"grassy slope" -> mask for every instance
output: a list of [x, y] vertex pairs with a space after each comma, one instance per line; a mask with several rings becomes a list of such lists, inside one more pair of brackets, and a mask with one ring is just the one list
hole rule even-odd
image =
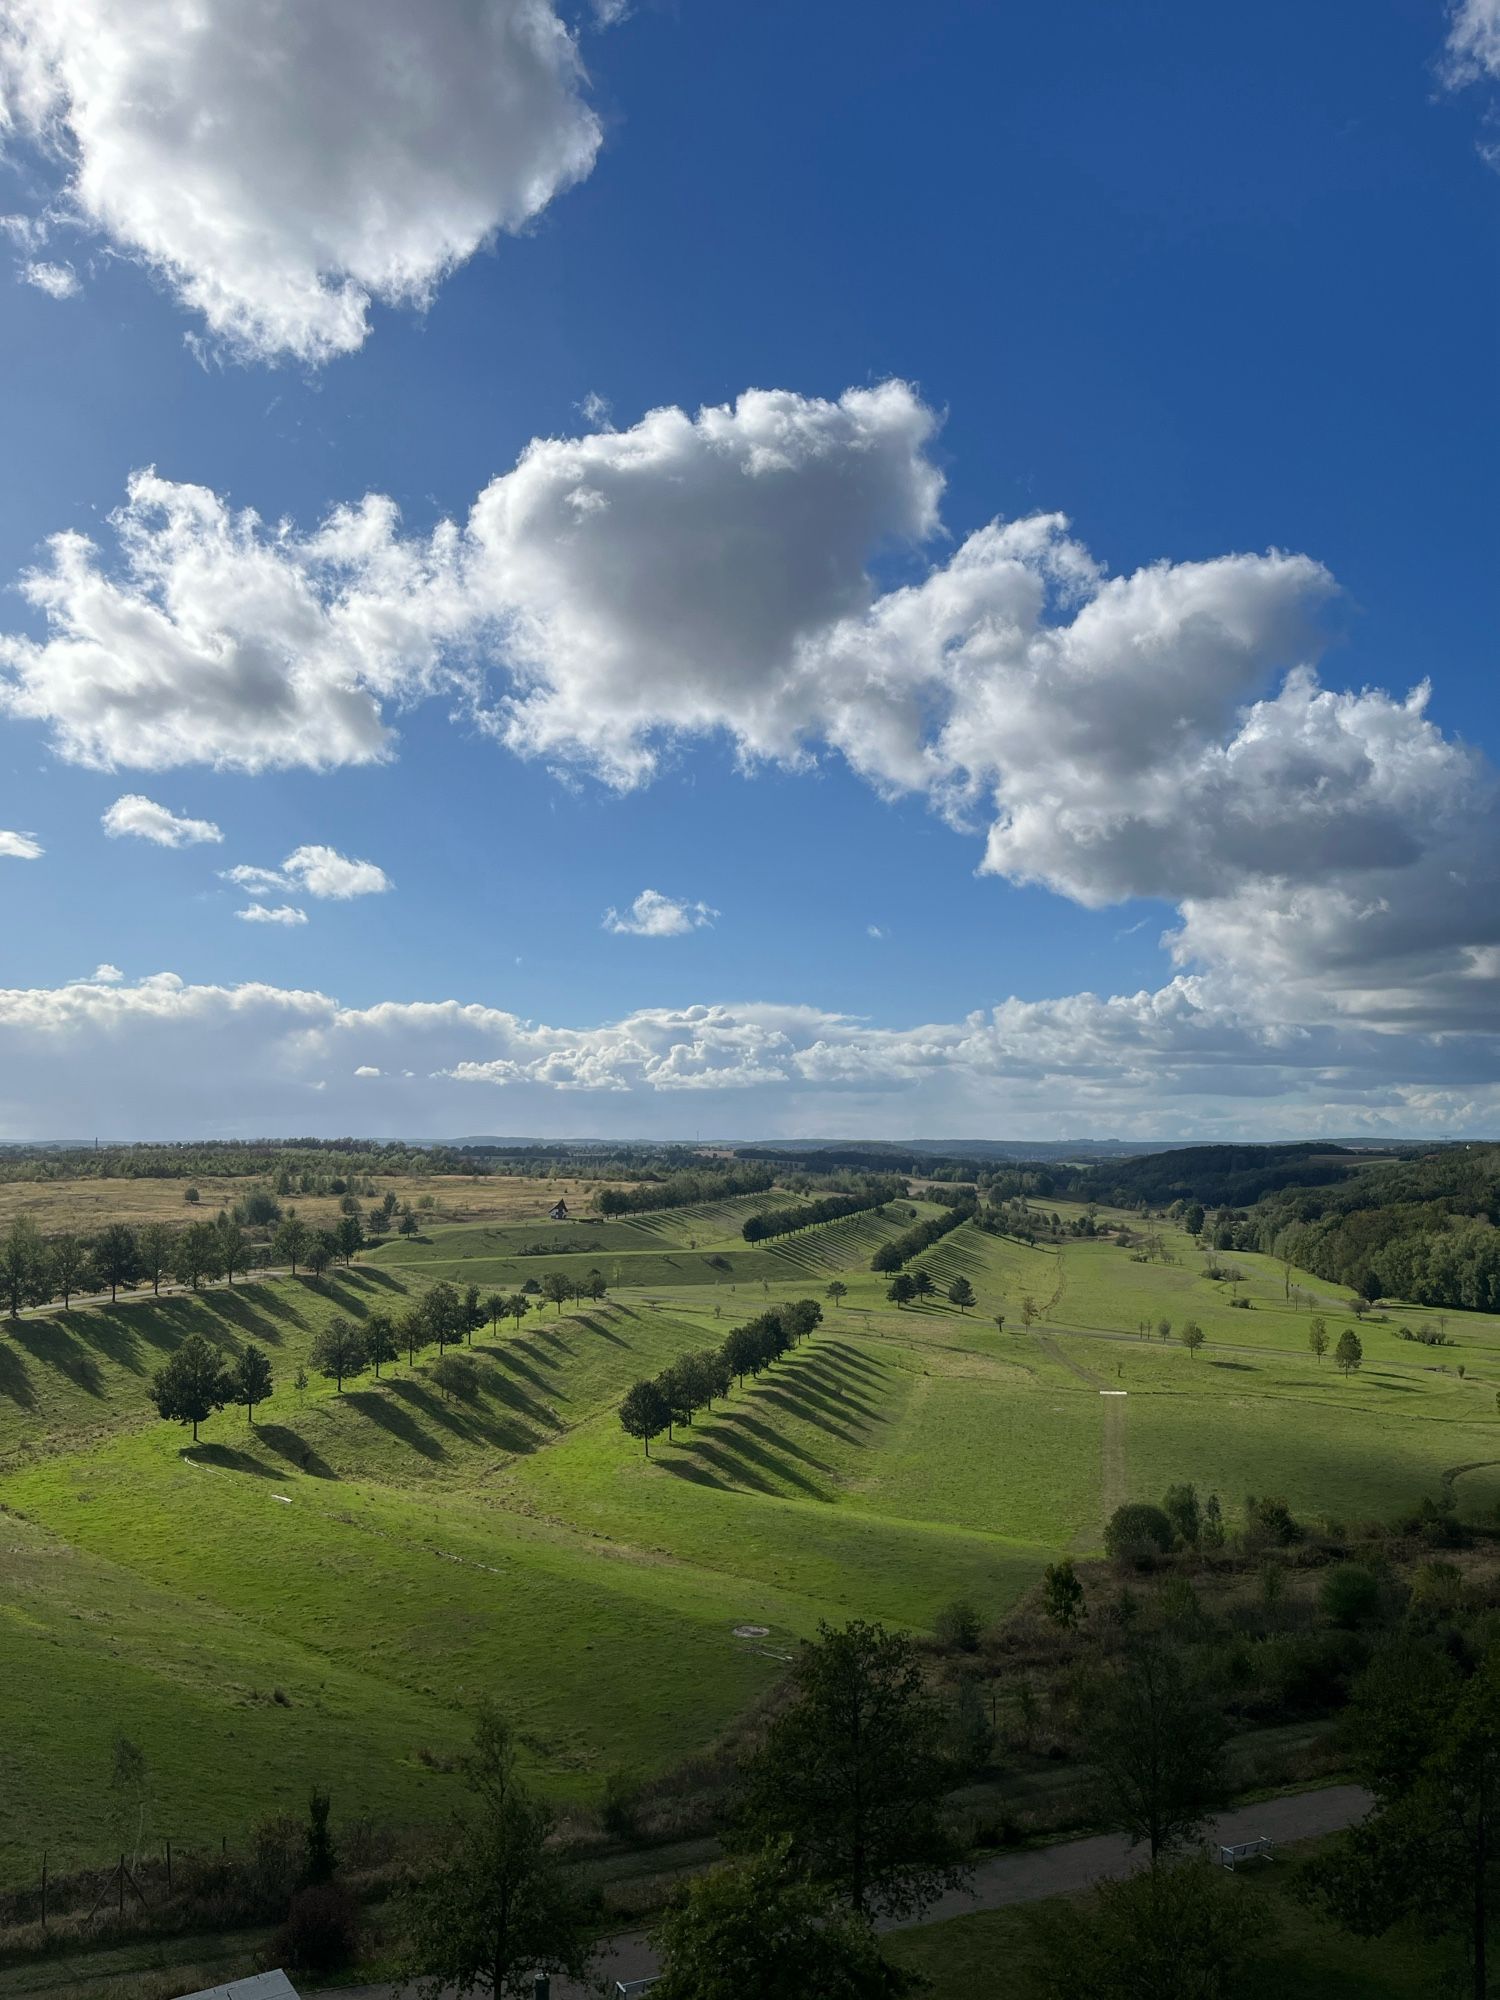
[[[867, 1263], [873, 1245], [906, 1220], [856, 1217], [747, 1253], [737, 1231], [753, 1200], [600, 1226], [649, 1246], [611, 1252], [645, 1281], [579, 1313], [544, 1312], [467, 1350], [469, 1386], [445, 1396], [426, 1362], [349, 1388], [290, 1386], [320, 1324], [498, 1260], [538, 1225], [435, 1228], [431, 1245], [395, 1245], [322, 1286], [287, 1280], [22, 1321], [0, 1340], [1, 1674], [27, 1729], [0, 1733], [0, 1872], [24, 1873], [43, 1842], [60, 1862], [107, 1846], [109, 1745], [118, 1730], [144, 1743], [154, 1775], [157, 1833], [209, 1838], [300, 1797], [316, 1775], [367, 1811], [424, 1818], [447, 1810], [451, 1781], [434, 1768], [462, 1738], [475, 1690], [497, 1692], [516, 1713], [535, 1761], [560, 1791], [592, 1786], [611, 1763], [659, 1767], [700, 1744], [769, 1685], [791, 1640], [826, 1614], [923, 1625], [956, 1594], [998, 1611], [1025, 1589], [1055, 1549], [1098, 1542], [1108, 1410], [1130, 1494], [1153, 1498], [1171, 1478], [1193, 1477], [1234, 1505], [1247, 1490], [1283, 1492], [1295, 1507], [1356, 1517], [1436, 1489], [1451, 1468], [1464, 1506], [1493, 1505], [1500, 1443], [1493, 1412], [1500, 1325], [1451, 1315], [1459, 1349], [1428, 1351], [1367, 1323], [1367, 1366], [1352, 1382], [1313, 1362], [1279, 1267], [1240, 1257], [1253, 1310], [1230, 1309], [1196, 1259], [1138, 1266], [1115, 1245], [1083, 1242], [1037, 1249], [961, 1227], [921, 1260], [940, 1285], [963, 1271], [980, 1304], [893, 1309]], [[778, 1298], [822, 1292], [835, 1271], [850, 1291], [798, 1353], [646, 1456], [620, 1434], [614, 1411], [623, 1386]], [[278, 1384], [253, 1433], [233, 1410], [209, 1421], [196, 1455], [144, 1400], [149, 1373], [192, 1326], [234, 1351], [248, 1337], [265, 1343]], [[1134, 1336], [1138, 1318], [1165, 1314], [1210, 1328], [1202, 1356]], [[736, 1259], [716, 1287], [698, 1279], [715, 1253]], [[1018, 1308], [1029, 1294], [1044, 1316], [1028, 1334]], [[770, 1628], [764, 1643], [734, 1637], [741, 1622]], [[1344, 1309], [1318, 1286], [1334, 1332]], [[1100, 1387], [1126, 1387], [1127, 1404], [1106, 1405]]]

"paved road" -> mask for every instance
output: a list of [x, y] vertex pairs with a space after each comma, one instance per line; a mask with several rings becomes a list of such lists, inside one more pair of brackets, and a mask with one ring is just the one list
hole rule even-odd
[[[975, 1912], [1084, 1891], [1101, 1880], [1129, 1873], [1145, 1859], [1116, 1836], [1103, 1836], [993, 1857], [976, 1868], [971, 1888], [946, 1894], [923, 1915], [921, 1923], [932, 1923]], [[1214, 1837], [1228, 1844], [1264, 1836], [1280, 1843], [1309, 1839], [1341, 1830], [1362, 1818], [1370, 1804], [1369, 1795], [1357, 1786], [1337, 1786], [1276, 1798], [1222, 1814], [1214, 1824]], [[586, 2000], [612, 1989], [613, 1981], [646, 1978], [659, 1968], [643, 1933], [635, 1932], [611, 1938], [597, 1960], [593, 1984], [581, 1986], [565, 1980], [552, 1982], [553, 2000]], [[395, 2000], [400, 1989], [382, 1985], [312, 1995], [309, 2000]]]

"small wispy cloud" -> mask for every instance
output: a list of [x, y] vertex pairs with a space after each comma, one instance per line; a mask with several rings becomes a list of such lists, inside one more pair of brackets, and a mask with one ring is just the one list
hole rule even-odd
[[612, 907], [604, 914], [603, 927], [613, 934], [649, 937], [666, 937], [682, 935], [711, 924], [720, 912], [704, 903], [675, 900], [649, 888], [638, 894], [628, 911], [623, 913]]
[[241, 909], [235, 913], [240, 920], [253, 923], [292, 926], [305, 925], [309, 920], [304, 910], [290, 905], [274, 906], [256, 903]]
[[71, 265], [40, 261], [32, 261], [23, 266], [21, 274], [25, 282], [56, 300], [72, 299], [81, 292], [82, 286]]
[[34, 860], [42, 857], [45, 851], [32, 835], [16, 831], [0, 830], [0, 857], [28, 860]]
[[888, 935], [888, 931], [884, 928], [871, 922], [866, 928], [867, 934], [870, 938], [877, 940], [884, 940]]

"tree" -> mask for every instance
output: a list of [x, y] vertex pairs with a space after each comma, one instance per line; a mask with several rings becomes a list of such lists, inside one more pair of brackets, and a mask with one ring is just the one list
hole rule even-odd
[[316, 1279], [320, 1279], [339, 1254], [337, 1236], [333, 1231], [321, 1229], [312, 1233], [304, 1254], [307, 1268]]
[[364, 1336], [358, 1327], [344, 1317], [334, 1317], [317, 1335], [312, 1345], [309, 1358], [313, 1366], [327, 1379], [335, 1379], [337, 1393], [341, 1394], [343, 1378], [360, 1374], [368, 1363], [368, 1355]]
[[134, 1231], [122, 1222], [106, 1226], [95, 1240], [94, 1249], [95, 1262], [102, 1282], [109, 1287], [112, 1303], [116, 1302], [119, 1286], [133, 1283], [139, 1271], [139, 1259]]
[[1457, 1946], [1474, 2000], [1487, 2000], [1489, 1949], [1496, 1911], [1496, 1869], [1500, 1846], [1500, 1649], [1491, 1644], [1466, 1679], [1448, 1650], [1406, 1639], [1381, 1652], [1356, 1685], [1347, 1716], [1356, 1774], [1375, 1796], [1374, 1808], [1320, 1862], [1307, 1884], [1308, 1895], [1357, 1935], [1380, 1935], [1405, 1919]]
[[1163, 1497], [1162, 1508], [1179, 1539], [1189, 1548], [1198, 1548], [1202, 1534], [1203, 1519], [1196, 1488], [1191, 1482], [1175, 1484], [1169, 1487]]
[[70, 1310], [70, 1300], [73, 1293], [85, 1290], [94, 1275], [87, 1246], [75, 1233], [65, 1231], [47, 1245], [48, 1261], [47, 1281], [52, 1294], [61, 1298], [65, 1311]]
[[240, 1355], [232, 1376], [234, 1400], [244, 1404], [247, 1410], [247, 1423], [253, 1426], [254, 1407], [272, 1394], [273, 1380], [269, 1361], [262, 1348], [248, 1341]]
[[1241, 1990], [1236, 1978], [1250, 1950], [1269, 1928], [1265, 1905], [1245, 1898], [1206, 1858], [1196, 1858], [1099, 1884], [1088, 1902], [1037, 1913], [1033, 1931], [1045, 1954], [1038, 1991], [1049, 2000], [1177, 2000], [1215, 2000]]
[[534, 1797], [518, 1776], [510, 1728], [493, 1706], [483, 1705], [466, 1771], [475, 1809], [452, 1827], [443, 1864], [411, 1893], [408, 1910], [414, 1975], [426, 1975], [421, 1991], [430, 2000], [451, 1990], [465, 1996], [478, 1992], [497, 2000], [530, 1995], [535, 1976], [556, 1973], [583, 1980], [590, 1956], [586, 1904], [547, 1846], [553, 1823], [550, 1808]]
[[1088, 1756], [1095, 1769], [1103, 1820], [1123, 1833], [1131, 1845], [1146, 1844], [1153, 1869], [1163, 1855], [1193, 1845], [1213, 1810], [1223, 1803], [1228, 1791], [1223, 1756], [1226, 1728], [1219, 1705], [1192, 1680], [1180, 1654], [1158, 1641], [1149, 1639], [1133, 1646], [1120, 1669], [1103, 1678], [1086, 1707]]
[[744, 1825], [764, 1838], [786, 1836], [794, 1865], [838, 1895], [857, 1916], [914, 1914], [963, 1878], [959, 1848], [940, 1813], [950, 1771], [942, 1751], [945, 1716], [925, 1691], [920, 1661], [910, 1638], [858, 1620], [838, 1630], [821, 1623], [817, 1643], [803, 1643], [792, 1671], [793, 1699], [772, 1722], [760, 1748], [744, 1765], [740, 1810]]
[[1157, 1322], [1157, 1332], [1160, 1340], [1164, 1343], [1169, 1339], [1172, 1331], [1172, 1323], [1169, 1317], [1160, 1317]]
[[994, 1322], [997, 1328], [997, 1332], [1003, 1332], [1006, 1318], [1006, 1314], [1002, 1311], [994, 1314]]
[[289, 1212], [276, 1231], [272, 1246], [274, 1255], [289, 1264], [292, 1276], [296, 1276], [298, 1262], [305, 1258], [310, 1242], [310, 1233], [306, 1224], [293, 1212]]
[[555, 1304], [560, 1315], [561, 1305], [571, 1297], [571, 1282], [565, 1274], [551, 1272], [544, 1277], [542, 1285], [542, 1294], [545, 1299]]
[[498, 1337], [498, 1323], [508, 1310], [508, 1301], [506, 1296], [496, 1292], [487, 1296], [484, 1301], [483, 1310], [494, 1337]]
[[480, 1289], [477, 1284], [471, 1283], [465, 1288], [462, 1304], [462, 1325], [466, 1341], [472, 1346], [472, 1333], [479, 1326], [483, 1324], [484, 1314], [480, 1299]]
[[1029, 1294], [1022, 1297], [1020, 1309], [1023, 1326], [1029, 1329], [1039, 1314], [1035, 1299]]
[[842, 1302], [848, 1291], [848, 1286], [842, 1281], [836, 1278], [831, 1280], [826, 1289], [826, 1296], [833, 1300], [836, 1308], [841, 1306]]
[[407, 1347], [409, 1367], [414, 1367], [416, 1350], [427, 1344], [430, 1336], [426, 1317], [421, 1307], [410, 1307], [402, 1316], [398, 1330], [400, 1342]]
[[976, 1296], [970, 1280], [964, 1274], [958, 1274], [951, 1283], [947, 1295], [951, 1303], [958, 1305], [961, 1311], [965, 1311], [976, 1303]]
[[668, 1427], [672, 1409], [667, 1396], [656, 1381], [640, 1380], [625, 1394], [620, 1409], [620, 1421], [627, 1434], [644, 1440], [646, 1457], [650, 1457], [650, 1441]]
[[163, 1274], [168, 1271], [173, 1259], [174, 1233], [166, 1224], [159, 1222], [147, 1222], [137, 1231], [137, 1246], [141, 1277], [152, 1284], [153, 1295], [159, 1295], [160, 1281]]
[[368, 1358], [374, 1367], [376, 1379], [380, 1379], [381, 1364], [397, 1360], [399, 1353], [395, 1325], [388, 1312], [375, 1308], [367, 1315], [363, 1329]]
[[1320, 1365], [1328, 1348], [1329, 1340], [1325, 1322], [1321, 1315], [1311, 1321], [1308, 1336], [1308, 1347]]
[[898, 1272], [888, 1287], [887, 1298], [899, 1307], [905, 1307], [917, 1294], [917, 1286], [913, 1277], [905, 1272]]
[[507, 1314], [515, 1321], [518, 1330], [521, 1321], [530, 1309], [530, 1301], [524, 1292], [517, 1292], [509, 1296], [506, 1305]]
[[431, 1287], [423, 1301], [422, 1307], [430, 1338], [438, 1343], [440, 1360], [448, 1343], [458, 1340], [463, 1309], [462, 1301], [455, 1287], [446, 1281], [440, 1281]]
[[910, 1275], [915, 1294], [920, 1299], [925, 1299], [933, 1295], [936, 1289], [934, 1282], [925, 1268], [919, 1267]]
[[310, 1791], [308, 1823], [304, 1833], [305, 1856], [300, 1885], [304, 1888], [315, 1888], [332, 1882], [337, 1871], [337, 1854], [330, 1827], [331, 1795], [314, 1783]]
[[1071, 1558], [1065, 1557], [1047, 1568], [1043, 1578], [1043, 1608], [1049, 1618], [1065, 1631], [1072, 1631], [1085, 1614], [1084, 1591]]
[[213, 1224], [199, 1221], [190, 1224], [178, 1236], [174, 1245], [173, 1267], [176, 1278], [196, 1292], [205, 1279], [212, 1281], [223, 1270], [217, 1232]]
[[243, 1230], [234, 1221], [221, 1218], [217, 1228], [219, 1254], [228, 1282], [232, 1285], [236, 1269], [243, 1269], [246, 1261], [247, 1247]]
[[1340, 1335], [1335, 1350], [1335, 1364], [1347, 1379], [1361, 1367], [1363, 1356], [1362, 1342], [1353, 1329], [1346, 1328]]
[[1162, 1508], [1146, 1503], [1128, 1503], [1116, 1509], [1105, 1528], [1106, 1553], [1116, 1562], [1144, 1564], [1170, 1552], [1174, 1539], [1173, 1523]]
[[1190, 1358], [1196, 1358], [1197, 1351], [1204, 1345], [1206, 1337], [1203, 1329], [1197, 1321], [1189, 1320], [1183, 1324], [1179, 1336], [1182, 1345], [1189, 1350]]
[[334, 1233], [334, 1240], [338, 1254], [342, 1256], [347, 1267], [352, 1261], [353, 1255], [364, 1247], [365, 1238], [357, 1212], [342, 1216]]
[[651, 1990], [661, 2000], [808, 2000], [873, 2000], [910, 1991], [912, 1980], [885, 1959], [868, 1924], [832, 1904], [828, 1894], [796, 1873], [785, 1842], [780, 1840], [741, 1865], [722, 1866], [692, 1880], [651, 1934], [664, 1968]]
[[190, 1334], [169, 1361], [154, 1374], [149, 1394], [162, 1419], [191, 1425], [194, 1444], [198, 1441], [198, 1424], [234, 1398], [234, 1386], [215, 1349], [201, 1334]]

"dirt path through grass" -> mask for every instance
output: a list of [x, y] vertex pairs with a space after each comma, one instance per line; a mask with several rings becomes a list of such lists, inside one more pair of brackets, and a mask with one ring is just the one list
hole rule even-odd
[[1101, 1400], [1100, 1469], [1100, 1509], [1097, 1523], [1079, 1528], [1070, 1545], [1076, 1552], [1096, 1547], [1103, 1525], [1127, 1498], [1126, 1412], [1128, 1398], [1123, 1392], [1113, 1391], [1106, 1379], [1069, 1355], [1050, 1334], [1040, 1334], [1035, 1342], [1039, 1349], [1088, 1386], [1099, 1392]]

